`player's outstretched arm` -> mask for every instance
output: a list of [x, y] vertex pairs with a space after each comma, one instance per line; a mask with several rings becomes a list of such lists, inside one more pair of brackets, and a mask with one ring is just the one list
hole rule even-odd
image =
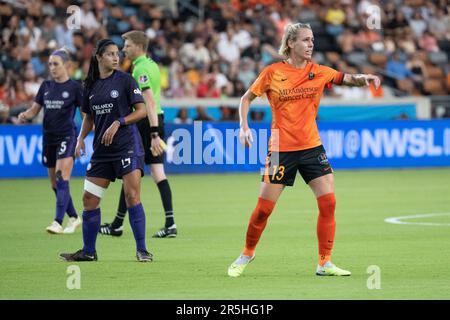
[[87, 135], [92, 129], [94, 125], [94, 121], [91, 115], [87, 114], [83, 117], [83, 120], [81, 128], [79, 135], [77, 139], [77, 142], [75, 150], [75, 157], [78, 158], [85, 152], [85, 147], [84, 140]]
[[248, 125], [248, 115], [250, 104], [256, 97], [250, 90], [247, 90], [245, 94], [241, 98], [239, 107], [240, 127], [240, 133], [239, 137], [241, 143], [245, 146], [252, 147], [253, 138], [250, 129]]
[[22, 123], [24, 123], [32, 119], [38, 114], [42, 107], [41, 105], [35, 102], [33, 102], [32, 106], [25, 111], [20, 113], [18, 116], [19, 121]]
[[342, 85], [349, 86], [358, 86], [356, 87], [369, 86], [371, 82], [372, 83], [373, 83], [376, 89], [378, 89], [381, 83], [381, 82], [378, 76], [370, 74], [345, 74], [342, 83]]

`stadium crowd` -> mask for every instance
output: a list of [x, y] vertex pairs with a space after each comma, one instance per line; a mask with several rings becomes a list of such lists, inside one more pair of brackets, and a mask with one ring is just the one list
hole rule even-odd
[[[278, 53], [278, 47], [286, 24], [293, 22], [309, 23], [314, 31], [315, 41], [314, 61], [348, 73], [375, 73], [382, 76], [383, 86], [379, 89], [350, 88], [336, 87], [329, 91], [328, 95], [352, 99], [370, 99], [379, 97], [413, 95], [448, 95], [450, 90], [450, 68], [447, 54], [450, 50], [450, 6], [447, 1], [403, 0], [386, 1], [372, 0], [314, 0], [184, 1], [202, 10], [188, 10], [186, 6], [179, 6], [177, 10], [172, 10], [161, 1], [131, 0], [96, 0], [74, 1], [52, 0], [4, 1], [0, 3], [0, 123], [16, 123], [15, 116], [30, 105], [42, 81], [48, 77], [47, 61], [52, 50], [65, 46], [73, 55], [71, 78], [81, 80], [85, 77], [94, 45], [99, 39], [110, 38], [121, 46], [123, 41], [120, 35], [130, 30], [143, 30], [150, 39], [149, 56], [160, 65], [162, 94], [166, 98], [213, 98], [240, 97], [266, 65], [283, 58]], [[66, 8], [71, 4], [78, 5], [81, 11], [81, 29], [68, 29], [66, 22], [70, 15]], [[237, 116], [235, 109], [221, 107], [222, 120], [235, 120]], [[185, 110], [181, 109], [175, 121], [180, 123], [192, 121]], [[198, 108], [197, 120], [211, 120], [202, 108]], [[121, 66], [125, 71], [130, 69], [130, 60], [122, 59]], [[258, 112], [254, 112], [251, 117], [256, 120], [263, 118]]]

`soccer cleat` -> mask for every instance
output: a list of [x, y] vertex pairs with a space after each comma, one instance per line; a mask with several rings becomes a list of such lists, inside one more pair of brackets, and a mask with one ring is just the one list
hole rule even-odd
[[177, 234], [176, 224], [174, 224], [170, 227], [166, 228], [165, 227], [161, 229], [152, 236], [154, 238], [174, 238], [178, 235]]
[[70, 218], [66, 227], [63, 231], [64, 234], [73, 234], [78, 227], [82, 224], [82, 221], [80, 217], [79, 216], [76, 218], [72, 217]]
[[329, 261], [322, 266], [318, 265], [316, 271], [316, 275], [321, 276], [348, 276], [352, 275], [350, 271], [344, 270], [339, 268]]
[[143, 251], [139, 250], [136, 253], [136, 257], [139, 262], [152, 262], [153, 260], [153, 255], [147, 251]]
[[62, 227], [57, 221], [53, 221], [51, 225], [46, 228], [46, 231], [51, 234], [63, 234], [64, 231]]
[[73, 261], [80, 261], [78, 262], [84, 261], [88, 261], [86, 262], [92, 261], [96, 261], [98, 260], [96, 251], [93, 255], [89, 255], [86, 253], [81, 249], [74, 253], [62, 253], [58, 256], [63, 260], [72, 262]]
[[111, 224], [107, 223], [100, 226], [99, 233], [105, 235], [109, 235], [118, 237], [122, 235], [123, 233], [123, 226], [121, 226], [118, 228], [114, 229]]
[[250, 262], [254, 260], [255, 256], [256, 255], [251, 256], [251, 257], [240, 254], [240, 256], [232, 263], [228, 269], [228, 275], [231, 277], [237, 277], [241, 275], [246, 267]]

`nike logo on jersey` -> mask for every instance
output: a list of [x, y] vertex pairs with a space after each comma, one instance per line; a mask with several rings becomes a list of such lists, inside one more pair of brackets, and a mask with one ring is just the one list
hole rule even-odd
[[50, 92], [45, 92], [44, 95], [46, 95]]
[[92, 97], [95, 95], [91, 95], [90, 97], [89, 95], [89, 100], [93, 98]]

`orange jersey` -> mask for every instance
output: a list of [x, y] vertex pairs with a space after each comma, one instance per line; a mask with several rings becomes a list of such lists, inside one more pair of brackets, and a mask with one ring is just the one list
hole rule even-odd
[[260, 96], [266, 93], [272, 110], [272, 132], [269, 144], [269, 150], [282, 152], [304, 150], [319, 146], [321, 143], [316, 122], [316, 117], [320, 100], [325, 86], [329, 84], [342, 84], [343, 74], [331, 68], [310, 62], [302, 69], [296, 68], [284, 61], [267, 66], [251, 86], [250, 91], [255, 95]]

